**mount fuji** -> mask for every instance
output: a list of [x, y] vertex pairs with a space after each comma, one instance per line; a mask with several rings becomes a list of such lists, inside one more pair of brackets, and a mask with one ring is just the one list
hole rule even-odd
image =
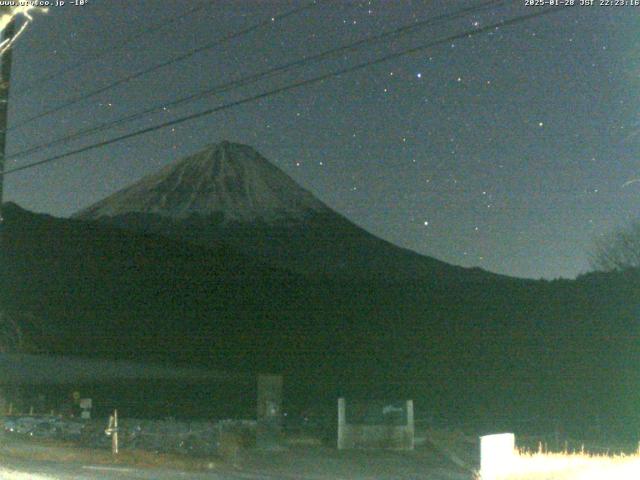
[[177, 238], [206, 246], [225, 244], [242, 253], [257, 257], [262, 261], [306, 275], [390, 282], [427, 278], [439, 282], [481, 280], [498, 276], [481, 270], [457, 267], [394, 245], [367, 232], [327, 206], [252, 148], [244, 145], [224, 141], [210, 146], [201, 151], [140, 180], [132, 185], [75, 214], [74, 219], [105, 222], [131, 230]]
[[219, 144], [210, 146], [200, 152], [145, 178], [117, 193], [78, 213], [76, 218], [87, 219], [97, 219], [107, 217], [115, 217], [132, 213], [156, 215], [175, 220], [183, 220], [197, 216], [206, 217], [213, 216], [227, 223], [231, 222], [248, 223], [263, 221], [269, 223], [276, 223], [303, 219], [315, 213], [330, 213], [329, 209], [310, 193], [300, 187], [289, 177], [250, 147], [224, 141]]

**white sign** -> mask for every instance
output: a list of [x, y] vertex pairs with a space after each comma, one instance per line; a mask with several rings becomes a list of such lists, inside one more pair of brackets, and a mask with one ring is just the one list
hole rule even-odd
[[515, 435], [511, 433], [497, 434], [484, 436], [480, 438], [481, 471], [480, 472], [482, 480], [493, 480], [507, 473], [512, 470], [515, 459]]

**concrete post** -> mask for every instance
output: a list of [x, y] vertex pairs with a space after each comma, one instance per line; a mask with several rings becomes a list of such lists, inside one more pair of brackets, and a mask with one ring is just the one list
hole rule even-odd
[[414, 412], [413, 400], [407, 400], [406, 404], [407, 424], [407, 434], [410, 438], [409, 448], [413, 451], [415, 444], [414, 445], [415, 436]]
[[115, 456], [119, 453], [119, 449], [118, 426], [118, 415], [117, 410], [118, 409], [114, 410], [114, 424], [112, 438], [112, 452]]
[[339, 451], [345, 448], [345, 438], [346, 416], [346, 403], [344, 398], [338, 398], [338, 430], [337, 447]]
[[480, 462], [481, 467], [480, 472], [482, 480], [493, 480], [512, 471], [516, 457], [515, 444], [515, 436], [511, 433], [497, 434], [480, 437], [480, 453], [481, 457]]

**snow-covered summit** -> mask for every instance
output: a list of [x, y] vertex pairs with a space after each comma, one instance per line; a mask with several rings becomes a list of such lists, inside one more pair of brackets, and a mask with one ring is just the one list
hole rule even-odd
[[323, 213], [330, 212], [329, 208], [300, 186], [286, 174], [249, 146], [222, 141], [142, 179], [130, 186], [77, 213], [74, 217], [84, 219], [95, 219], [133, 213], [153, 214], [176, 219], [185, 219], [195, 214], [204, 216], [223, 213], [225, 221], [252, 222], [258, 220], [273, 222], [292, 219], [302, 219], [312, 213]]

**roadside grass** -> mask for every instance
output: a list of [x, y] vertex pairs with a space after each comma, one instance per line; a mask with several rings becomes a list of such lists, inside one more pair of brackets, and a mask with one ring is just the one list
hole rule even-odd
[[489, 477], [478, 475], [477, 479], [486, 480], [636, 480], [640, 479], [640, 454], [624, 455], [605, 455], [576, 452], [552, 453], [519, 451], [509, 462], [508, 472]]

